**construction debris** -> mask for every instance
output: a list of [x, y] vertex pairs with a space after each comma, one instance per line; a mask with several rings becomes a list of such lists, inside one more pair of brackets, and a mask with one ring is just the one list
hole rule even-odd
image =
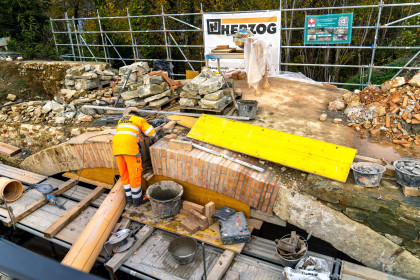
[[88, 64], [71, 68], [66, 71], [65, 81], [65, 85], [66, 89], [78, 91], [83, 90], [87, 90], [110, 84], [111, 81], [117, 81], [119, 77], [118, 76], [118, 70], [114, 69], [105, 69], [104, 64], [98, 64], [94, 66]]
[[412, 145], [420, 145], [420, 86], [419, 88], [420, 73], [417, 73], [413, 78], [408, 81], [403, 77], [397, 77], [382, 84], [380, 89], [373, 86], [366, 87], [363, 91], [357, 91], [344, 94], [342, 99], [331, 102], [329, 107], [337, 108], [337, 110], [343, 110], [337, 104], [345, 103], [346, 107], [344, 113], [349, 123], [348, 126], [354, 127], [362, 136], [367, 129], [372, 136], [382, 136], [393, 143], [408, 148]]
[[307, 250], [306, 242], [299, 236], [297, 235], [295, 231], [292, 231], [291, 235], [288, 237], [286, 236], [281, 239], [276, 239], [275, 241], [277, 245], [276, 246], [278, 253], [283, 257], [287, 259], [294, 260], [296, 260], [304, 256]]

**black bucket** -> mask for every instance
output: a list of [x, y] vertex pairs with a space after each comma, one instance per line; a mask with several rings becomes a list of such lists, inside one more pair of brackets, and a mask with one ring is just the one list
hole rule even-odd
[[351, 168], [353, 171], [355, 182], [359, 185], [367, 187], [374, 187], [378, 186], [380, 182], [384, 172], [387, 170], [384, 166], [374, 163], [368, 162], [358, 162], [353, 164], [352, 163]]
[[258, 101], [254, 100], [240, 100], [237, 102], [238, 106], [238, 115], [244, 117], [249, 117], [250, 119], [254, 119], [257, 113], [258, 109]]
[[182, 204], [181, 197], [183, 193], [183, 187], [179, 184], [173, 181], [161, 181], [152, 185], [147, 189], [146, 193], [151, 203], [152, 211], [156, 215], [160, 218], [164, 218], [173, 216], [178, 214]]
[[[306, 249], [305, 253], [299, 258], [297, 259], [290, 259], [286, 256], [281, 255], [277, 248], [276, 247], [276, 251], [280, 259], [280, 263], [285, 267], [290, 267], [294, 268], [299, 261], [306, 256], [308, 251], [308, 247], [307, 240], [305, 240], [302, 236], [298, 235], [297, 235], [299, 239], [303, 241], [305, 243]], [[289, 234], [282, 237], [281, 240], [286, 239], [291, 237], [291, 234]]]
[[417, 175], [409, 171], [402, 167], [402, 163], [407, 164], [407, 163], [414, 166], [420, 166], [420, 162], [419, 160], [409, 159], [401, 159], [394, 162], [394, 165], [396, 177], [397, 182], [402, 185], [406, 187], [416, 187], [420, 188], [420, 175]]
[[187, 264], [191, 262], [194, 258], [198, 246], [196, 240], [190, 237], [182, 236], [177, 238], [176, 238], [170, 242], [168, 249], [169, 252], [173, 257], [177, 263], [182, 264]]

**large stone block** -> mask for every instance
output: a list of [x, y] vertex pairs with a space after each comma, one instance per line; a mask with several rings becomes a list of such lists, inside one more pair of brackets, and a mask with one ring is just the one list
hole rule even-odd
[[199, 99], [197, 100], [201, 99], [201, 96], [197, 93], [199, 92], [195, 93], [191, 93], [187, 91], [183, 91], [180, 93], [180, 97], [182, 98], [193, 99]]
[[225, 105], [231, 102], [231, 98], [226, 96], [223, 96], [220, 100], [214, 101], [210, 101], [205, 99], [201, 99], [199, 102], [199, 103], [202, 108], [210, 109], [214, 109], [218, 110], [222, 109]]
[[411, 78], [408, 82], [411, 86], [414, 86], [420, 88], [420, 72], [419, 72]]
[[410, 253], [367, 226], [348, 218], [347, 216], [324, 205], [319, 201], [314, 200], [309, 196], [298, 192], [297, 190], [285, 186], [280, 188], [276, 205], [274, 211], [280, 218], [306, 231], [312, 231], [313, 236], [317, 237], [330, 243], [337, 249], [371, 268], [392, 273], [399, 276], [411, 279], [417, 279], [420, 272], [420, 260]]
[[389, 234], [394, 235], [410, 240], [416, 240], [418, 237], [418, 231], [420, 227], [420, 223], [416, 224], [416, 223], [403, 218], [397, 218], [393, 216], [387, 214], [379, 213], [372, 213], [367, 219], [369, 226], [376, 231]]
[[204, 99], [212, 101], [216, 101], [221, 99], [225, 95], [223, 90], [218, 90], [218, 91], [211, 93], [205, 95], [204, 98]]
[[164, 98], [164, 97], [168, 97], [171, 96], [171, 90], [168, 90], [162, 93], [158, 94], [157, 94], [153, 96], [149, 97], [144, 100], [144, 102], [149, 103], [149, 102]]
[[394, 77], [396, 78], [387, 81], [382, 84], [381, 85], [381, 89], [384, 91], [388, 91], [392, 88], [395, 88], [403, 85], [407, 83], [407, 81], [405, 77]]
[[185, 98], [180, 98], [180, 101], [179, 99], [180, 106], [190, 107], [194, 107], [198, 104], [198, 100], [197, 99]]
[[204, 82], [199, 85], [199, 91], [200, 95], [203, 95], [214, 92], [222, 88], [225, 84], [224, 80], [222, 75], [218, 75], [208, 79]]
[[132, 99], [140, 97], [139, 96], [139, 95], [138, 91], [126, 91], [121, 94], [121, 96], [124, 100], [128, 100]]

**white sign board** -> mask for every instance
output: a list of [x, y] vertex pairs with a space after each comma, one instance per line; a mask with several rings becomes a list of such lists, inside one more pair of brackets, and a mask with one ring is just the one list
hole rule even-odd
[[[233, 36], [239, 29], [249, 29], [253, 34], [261, 37], [267, 42], [271, 44], [272, 60], [272, 66], [275, 70], [279, 69], [280, 35], [280, 11], [270, 11], [268, 12], [230, 13], [222, 14], [212, 14], [204, 13], [203, 16], [205, 54], [210, 54], [212, 49], [216, 48], [217, 45], [228, 45], [231, 47], [236, 47], [233, 40]], [[221, 60], [221, 67], [236, 68], [244, 68], [245, 66], [242, 60]], [[209, 61], [209, 67], [217, 67], [217, 63], [213, 61]]]

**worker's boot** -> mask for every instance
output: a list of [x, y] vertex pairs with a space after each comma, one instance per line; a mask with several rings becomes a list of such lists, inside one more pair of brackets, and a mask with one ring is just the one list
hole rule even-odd
[[138, 206], [142, 205], [150, 200], [148, 199], [147, 195], [143, 194], [145, 195], [141, 195], [141, 197], [137, 199], [133, 199], [133, 204], [134, 206]]
[[126, 205], [129, 206], [133, 204], [133, 200], [131, 190], [131, 188], [129, 184], [127, 185], [123, 185], [125, 191], [126, 199]]

